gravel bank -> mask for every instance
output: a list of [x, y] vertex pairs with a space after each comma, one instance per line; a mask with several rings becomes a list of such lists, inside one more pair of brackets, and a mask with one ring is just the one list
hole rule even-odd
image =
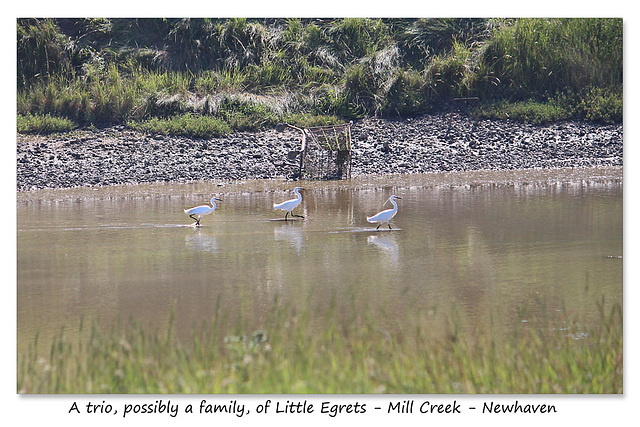
[[[235, 133], [226, 137], [203, 140], [180, 137], [151, 136], [117, 126], [99, 130], [81, 131], [48, 137], [23, 135], [17, 136], [17, 191], [26, 191], [35, 189], [177, 181], [293, 178], [297, 171], [298, 161], [287, 154], [299, 148], [299, 134], [294, 131], [277, 132], [273, 130], [255, 133]], [[562, 122], [546, 125], [534, 125], [505, 121], [475, 120], [465, 116], [452, 114], [397, 120], [368, 119], [357, 122], [352, 127], [353, 152], [352, 176], [368, 174], [417, 173], [447, 171], [605, 166], [623, 166], [623, 132], [621, 124], [599, 125], [577, 122]]]

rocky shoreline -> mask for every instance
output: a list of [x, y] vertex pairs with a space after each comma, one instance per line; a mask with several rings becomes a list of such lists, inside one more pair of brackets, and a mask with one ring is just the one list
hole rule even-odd
[[[17, 191], [26, 191], [39, 189], [158, 182], [183, 182], [201, 180], [235, 180], [281, 178], [290, 179], [297, 175], [299, 161], [291, 154], [300, 148], [300, 134], [294, 131], [278, 132], [274, 129], [255, 133], [238, 132], [225, 137], [202, 140], [183, 137], [153, 136], [133, 131], [122, 126], [94, 130], [84, 130], [51, 136], [17, 135]], [[397, 120], [367, 119], [354, 123], [351, 131], [353, 145], [352, 176], [367, 174], [422, 173], [445, 171], [494, 170], [571, 167], [623, 166], [623, 124], [601, 125], [578, 122], [561, 122], [545, 125], [536, 125], [507, 121], [477, 120], [460, 114], [442, 114]]]

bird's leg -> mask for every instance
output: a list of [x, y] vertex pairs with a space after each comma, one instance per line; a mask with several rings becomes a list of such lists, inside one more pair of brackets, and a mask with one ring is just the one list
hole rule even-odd
[[387, 222], [389, 229], [390, 230], [393, 228], [391, 227], [389, 222]]
[[294, 217], [304, 218], [304, 216], [300, 215], [293, 214], [293, 211], [291, 215]]
[[382, 224], [381, 222], [376, 228], [377, 231]]
[[199, 219], [195, 218], [193, 214], [189, 215], [190, 217], [191, 218], [195, 221], [195, 225], [199, 225]]
[[284, 220], [287, 221], [287, 216], [288, 218], [289, 211], [287, 211], [285, 215], [285, 216]]

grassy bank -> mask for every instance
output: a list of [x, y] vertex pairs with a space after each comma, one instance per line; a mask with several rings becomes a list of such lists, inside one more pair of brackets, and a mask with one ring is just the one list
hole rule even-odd
[[464, 332], [453, 311], [436, 320], [421, 316], [404, 319], [384, 319], [384, 315], [369, 313], [345, 321], [337, 310], [317, 333], [307, 311], [286, 308], [274, 309], [261, 330], [253, 330], [243, 325], [241, 317], [222, 315], [193, 328], [191, 336], [176, 333], [173, 315], [166, 331], [153, 330], [134, 322], [125, 322], [112, 327], [101, 327], [95, 323], [81, 330], [78, 338], [69, 338], [61, 331], [49, 348], [39, 349], [37, 342], [27, 354], [18, 358], [18, 391], [22, 393], [622, 393], [622, 313], [619, 305], [605, 311], [604, 304], [598, 304], [600, 319], [598, 326], [589, 328], [576, 319], [542, 317], [527, 323], [519, 322], [510, 328], [494, 325], [480, 326], [472, 332]]
[[[75, 126], [121, 123], [144, 129], [169, 129], [189, 135], [205, 137], [235, 130], [256, 130], [270, 128], [282, 120], [299, 124], [336, 122], [364, 117], [402, 117], [449, 109], [453, 97], [478, 97], [480, 101], [474, 114], [540, 122], [569, 119], [614, 122], [622, 121], [622, 19], [337, 19], [21, 19], [17, 20], [18, 90], [17, 112], [20, 132], [48, 132], [59, 128], [53, 119], [69, 120]], [[221, 123], [183, 129], [174, 122], [193, 116], [216, 120]], [[32, 125], [35, 116], [48, 125]]]

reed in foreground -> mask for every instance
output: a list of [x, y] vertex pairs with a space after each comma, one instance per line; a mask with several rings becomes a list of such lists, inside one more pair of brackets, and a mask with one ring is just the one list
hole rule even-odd
[[274, 309], [262, 330], [244, 333], [242, 326], [227, 324], [225, 315], [194, 328], [190, 337], [178, 336], [171, 320], [168, 330], [151, 332], [134, 321], [107, 328], [95, 324], [80, 333], [78, 339], [68, 339], [62, 331], [46, 354], [39, 354], [37, 345], [19, 359], [17, 388], [20, 393], [622, 393], [622, 314], [619, 304], [606, 311], [601, 305], [599, 325], [591, 328], [563, 319], [544, 319], [535, 323], [521, 323], [508, 330], [498, 327], [493, 331], [466, 333], [456, 325], [455, 316], [444, 316], [444, 321], [419, 319], [409, 327], [403, 322], [387, 319], [381, 322], [378, 315], [360, 317], [344, 322], [337, 313], [329, 323], [318, 329], [307, 315], [296, 315], [292, 309]]

